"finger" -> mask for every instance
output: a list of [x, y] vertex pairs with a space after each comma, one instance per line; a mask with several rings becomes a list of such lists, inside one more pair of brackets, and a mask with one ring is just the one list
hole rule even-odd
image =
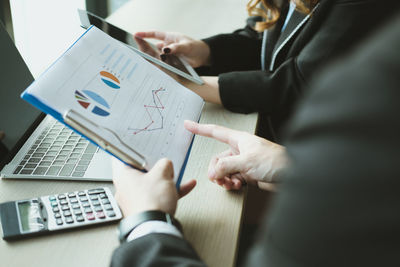
[[161, 50], [165, 45], [162, 41], [161, 43], [157, 43], [156, 46], [160, 51], [161, 51]]
[[192, 180], [180, 186], [179, 193], [178, 191], [179, 197], [180, 199], [189, 193], [193, 190], [197, 183], [196, 180]]
[[224, 185], [222, 185], [226, 188], [224, 189], [231, 190], [233, 186], [233, 184], [230, 178], [226, 177], [224, 177]]
[[222, 186], [225, 182], [224, 178], [222, 179], [214, 179], [214, 180], [218, 185]]
[[112, 179], [113, 183], [117, 189], [124, 185], [125, 181], [133, 179], [138, 179], [145, 175], [145, 174], [133, 168], [122, 162], [118, 159], [113, 157], [112, 162]]
[[227, 156], [232, 156], [233, 154], [231, 150], [227, 150], [213, 157], [210, 161], [208, 169], [208, 175], [210, 180], [213, 180], [212, 177], [215, 177], [215, 167], [218, 162], [220, 158], [229, 157]]
[[263, 182], [258, 181], [257, 184], [258, 188], [262, 189], [263, 190], [273, 192], [277, 192], [277, 186], [276, 184]]
[[187, 54], [189, 49], [189, 47], [187, 44], [177, 43], [173, 43], [164, 47], [162, 51], [167, 54]]
[[220, 126], [211, 124], [199, 124], [193, 121], [185, 120], [184, 123], [184, 127], [189, 131], [195, 134], [207, 137], [213, 138], [221, 142], [228, 144], [233, 148], [237, 149], [237, 144], [240, 137], [246, 133]]
[[233, 184], [232, 188], [235, 190], [237, 190], [241, 189], [242, 185], [242, 181], [240, 179], [236, 178], [231, 178], [231, 180]]
[[166, 39], [167, 34], [165, 32], [157, 31], [149, 31], [145, 32], [137, 32], [133, 35], [136, 37], [143, 38], [149, 38], [153, 39], [162, 40]]
[[247, 164], [243, 161], [243, 157], [240, 155], [234, 155], [236, 156], [232, 156], [219, 159], [217, 163], [214, 168], [215, 172], [214, 171], [214, 176], [209, 178], [218, 179], [222, 178], [226, 176], [230, 176], [237, 173], [243, 172], [245, 168], [245, 164]]
[[166, 179], [173, 179], [174, 175], [173, 165], [171, 161], [168, 159], [164, 158], [157, 161], [157, 162], [150, 171], [154, 176], [158, 178], [158, 177]]

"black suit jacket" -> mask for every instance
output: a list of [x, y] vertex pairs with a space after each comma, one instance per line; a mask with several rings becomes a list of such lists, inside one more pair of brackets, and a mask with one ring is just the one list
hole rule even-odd
[[375, 29], [394, 11], [400, 7], [400, 1], [392, 0], [321, 0], [320, 4], [312, 15], [308, 17], [300, 12], [295, 11], [284, 31], [280, 33], [287, 14], [287, 6], [282, 7], [282, 14], [276, 26], [269, 31], [266, 46], [265, 65], [268, 69], [261, 71], [261, 54], [262, 38], [249, 25], [245, 28], [230, 34], [222, 34], [204, 40], [210, 45], [212, 67], [198, 70], [204, 75], [219, 75], [219, 85], [222, 104], [231, 111], [244, 113], [259, 112], [260, 117], [258, 134], [269, 139], [280, 142], [282, 128], [290, 117], [296, 103], [308, 87], [308, 83], [313, 79], [318, 70], [332, 60], [349, 51]]
[[[327, 71], [313, 87], [293, 119], [287, 139], [287, 148], [291, 161], [291, 166], [287, 172], [276, 198], [274, 208], [262, 228], [269, 230], [259, 234], [260, 239], [253, 249], [245, 266], [269, 266], [273, 267], [290, 266], [360, 266], [364, 267], [389, 266], [400, 266], [400, 192], [400, 82], [399, 78], [400, 62], [400, 15], [393, 24], [366, 47], [358, 51], [355, 57]], [[115, 251], [111, 266], [199, 266], [203, 264], [186, 240], [162, 234], [151, 234], [123, 245]]]

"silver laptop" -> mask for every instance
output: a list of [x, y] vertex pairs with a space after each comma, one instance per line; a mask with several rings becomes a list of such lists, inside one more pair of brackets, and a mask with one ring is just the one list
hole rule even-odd
[[111, 156], [90, 143], [85, 139], [51, 117], [45, 115], [20, 98], [22, 91], [32, 83], [34, 79], [8, 34], [0, 22], [0, 146], [0, 178], [31, 179], [83, 180], [104, 181], [111, 181]]

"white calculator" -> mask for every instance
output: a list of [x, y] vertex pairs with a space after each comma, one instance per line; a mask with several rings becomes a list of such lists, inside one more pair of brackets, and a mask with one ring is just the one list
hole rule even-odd
[[3, 233], [3, 239], [8, 240], [22, 238], [26, 236], [38, 235], [66, 229], [82, 227], [97, 224], [108, 223], [117, 221], [122, 218], [121, 212], [111, 192], [107, 187], [81, 191], [71, 192], [63, 194], [43, 196], [36, 198], [24, 200], [8, 202], [0, 204], [0, 214]]

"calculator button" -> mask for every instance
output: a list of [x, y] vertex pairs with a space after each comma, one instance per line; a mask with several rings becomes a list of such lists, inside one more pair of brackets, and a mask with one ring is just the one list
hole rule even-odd
[[72, 208], [75, 209], [79, 209], [80, 207], [80, 205], [76, 203], [74, 204], [72, 204]]
[[95, 201], [92, 201], [92, 205], [95, 206], [99, 206], [100, 204], [101, 203], [97, 200], [93, 200]]
[[58, 203], [54, 201], [52, 201], [51, 204], [52, 207], [57, 207], [58, 205]]
[[103, 194], [100, 194], [100, 198], [103, 199], [107, 198], [107, 195], [105, 193], [101, 193]]
[[77, 216], [76, 217], [76, 221], [81, 222], [85, 221], [84, 220], [84, 217], [81, 215]]
[[63, 199], [59, 201], [60, 205], [64, 205], [68, 204], [68, 201], [65, 199]]
[[68, 196], [70, 198], [76, 197], [75, 193], [69, 193]]
[[66, 196], [64, 195], [59, 195], [58, 198], [59, 200], [64, 199], [66, 199]]
[[69, 216], [65, 218], [66, 223], [70, 224], [74, 222], [73, 218], [71, 217], [73, 216]]
[[65, 217], [70, 216], [72, 215], [70, 211], [68, 210], [67, 210], [63, 212], [63, 214]]
[[97, 195], [91, 195], [90, 198], [92, 200], [98, 200], [98, 199]]
[[76, 197], [70, 199], [70, 203], [77, 203], [78, 201]]
[[104, 189], [98, 188], [99, 189], [94, 189], [88, 190], [88, 194], [91, 195], [96, 194], [105, 193]]
[[107, 199], [102, 199], [102, 203], [103, 205], [108, 204], [110, 204], [110, 201]]
[[97, 212], [99, 212], [103, 211], [103, 210], [101, 206], [97, 206], [93, 209]]
[[79, 193], [78, 191], [78, 196], [82, 197], [80, 196], [86, 196], [86, 193], [82, 191], [80, 191]]
[[58, 207], [54, 207], [52, 208], [53, 212], [59, 212], [59, 208]]
[[98, 218], [103, 219], [105, 218], [105, 214], [101, 211], [99, 212], [97, 212], [96, 215]]
[[74, 212], [75, 215], [78, 216], [76, 215], [81, 215], [82, 213], [83, 212], [79, 209], [75, 209]]
[[94, 214], [92, 213], [87, 213], [86, 216], [87, 220], [94, 220], [95, 218]]
[[63, 211], [68, 210], [69, 210], [69, 206], [68, 205], [65, 205], [61, 206], [61, 208]]
[[85, 195], [84, 197], [81, 197], [80, 200], [81, 202], [86, 201], [88, 201], [88, 199]]
[[86, 207], [84, 210], [85, 213], [91, 213], [92, 211], [93, 210], [89, 207]]
[[49, 199], [51, 201], [55, 201], [56, 199], [56, 197], [54, 196], [50, 196]]
[[107, 210], [113, 210], [113, 208], [110, 204], [106, 204], [105, 206], [104, 204], [104, 209]]
[[56, 219], [61, 218], [61, 214], [59, 212], [55, 212], [57, 213], [54, 213], [54, 216]]
[[108, 211], [107, 214], [108, 217], [115, 217], [116, 215], [114, 211]]
[[89, 207], [90, 207], [90, 206], [89, 202], [86, 201], [81, 203], [83, 207], [86, 207], [84, 208]]
[[57, 219], [56, 222], [57, 225], [62, 225], [63, 223], [62, 219]]

